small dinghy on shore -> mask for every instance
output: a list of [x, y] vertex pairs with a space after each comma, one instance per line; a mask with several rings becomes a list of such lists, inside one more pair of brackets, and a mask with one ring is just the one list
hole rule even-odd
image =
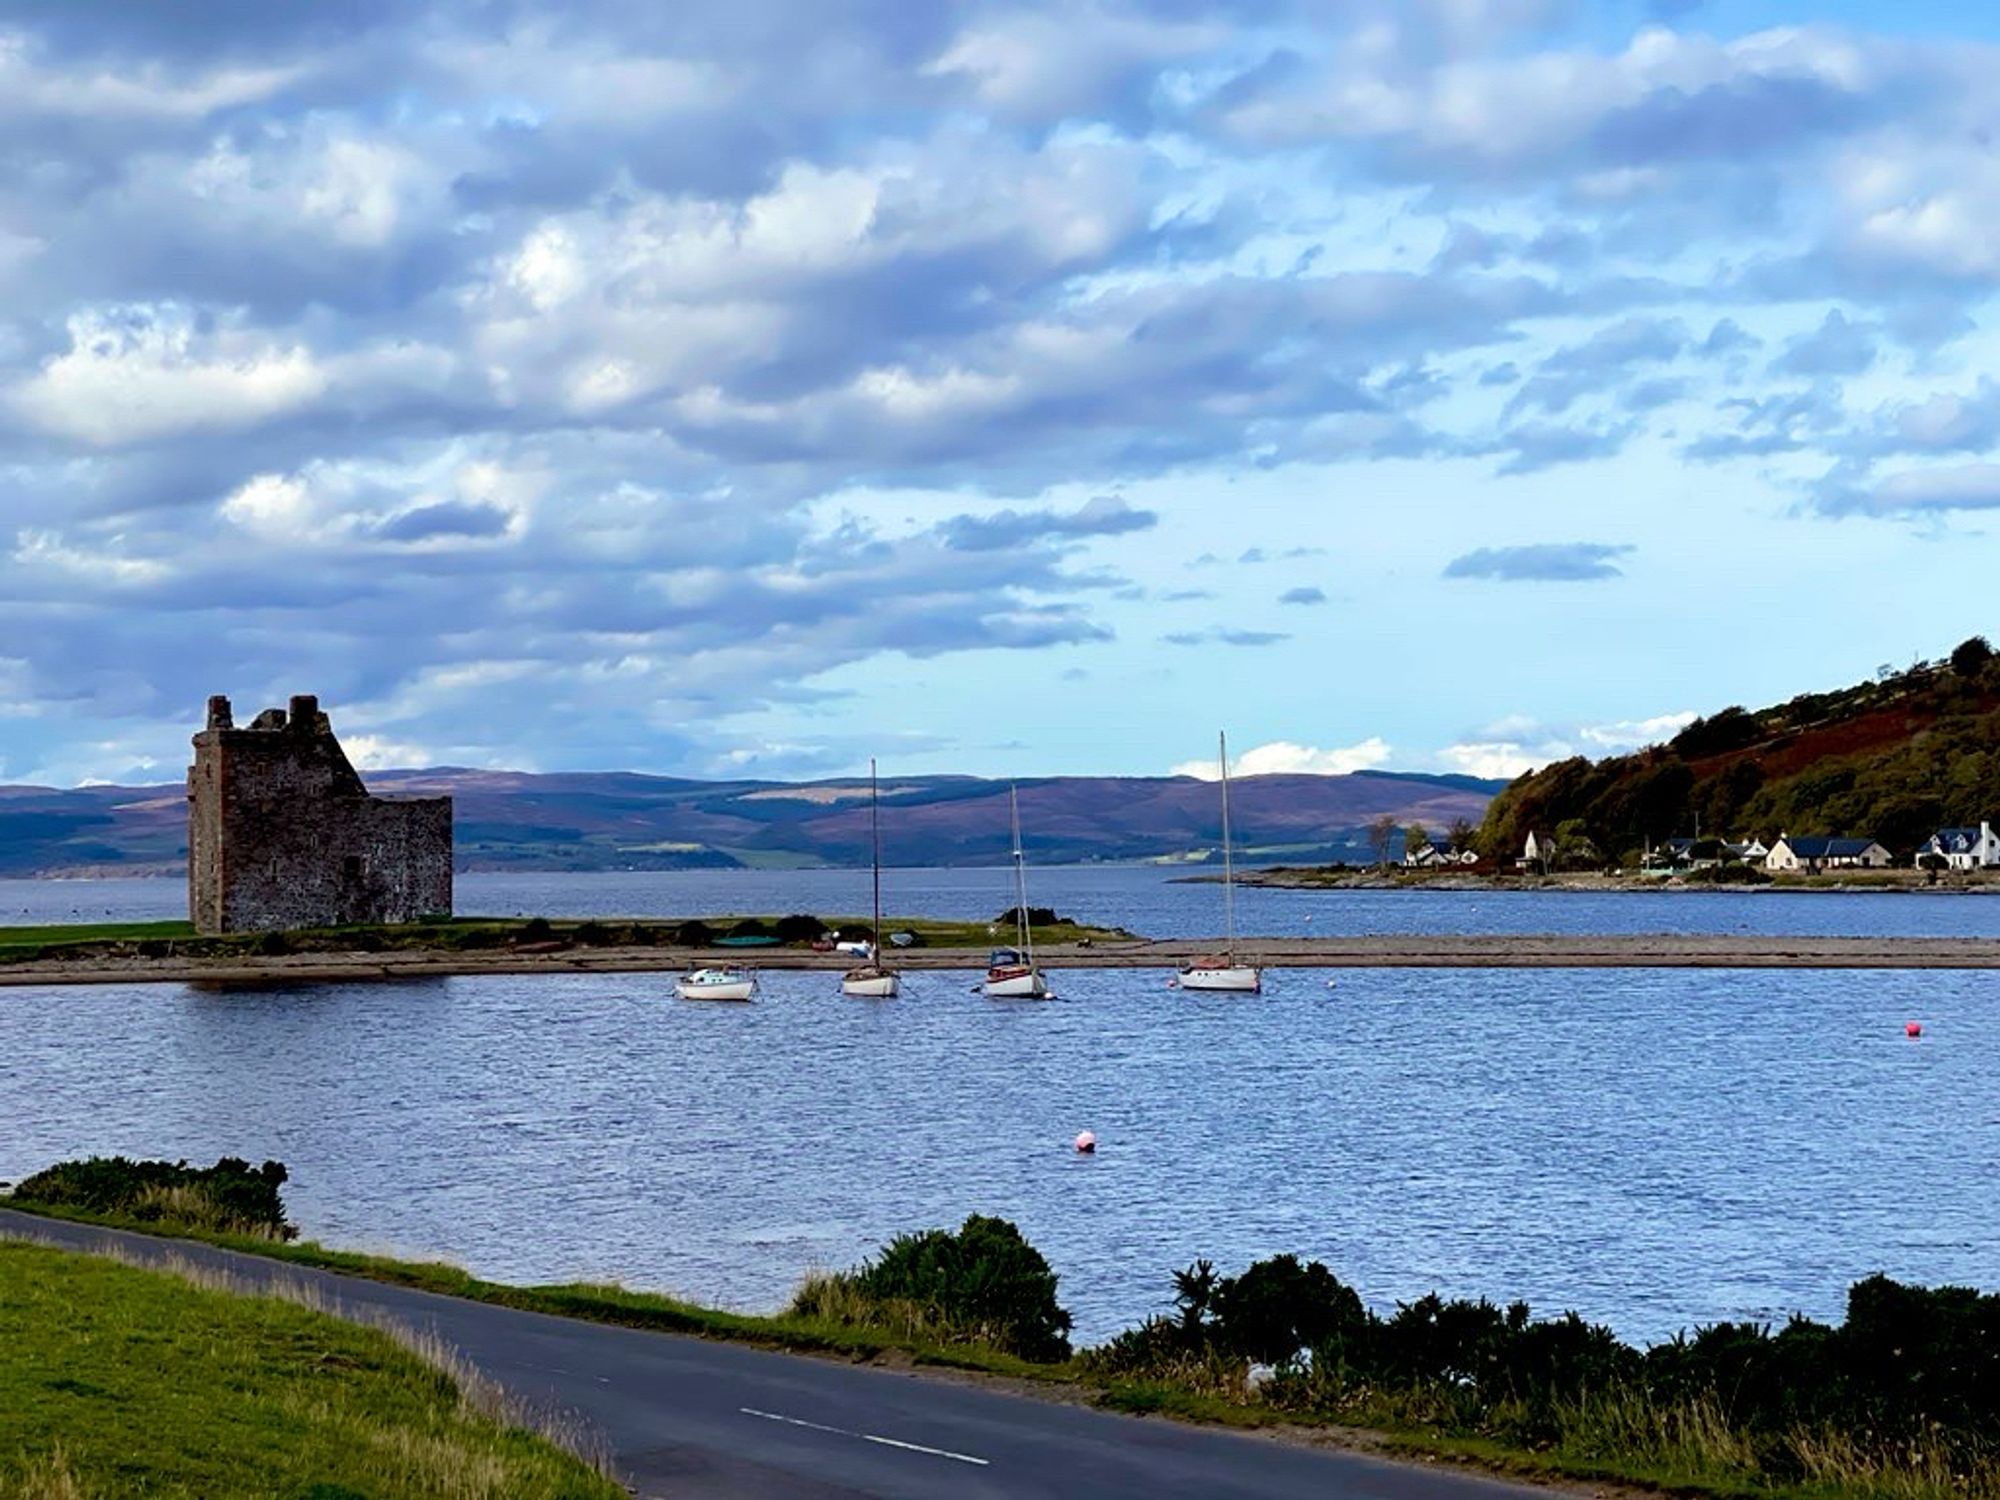
[[756, 986], [755, 976], [747, 970], [727, 967], [703, 967], [675, 977], [675, 995], [682, 1000], [747, 1001], [754, 997]]

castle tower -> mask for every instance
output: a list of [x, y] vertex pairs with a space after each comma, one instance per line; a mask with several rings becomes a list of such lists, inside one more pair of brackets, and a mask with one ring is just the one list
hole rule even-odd
[[363, 923], [396, 923], [446, 915], [452, 910], [452, 804], [449, 798], [393, 800], [371, 796], [348, 761], [315, 697], [300, 694], [284, 709], [266, 709], [246, 728], [236, 728], [228, 697], [210, 697], [204, 729], [193, 737], [194, 761], [188, 772], [189, 911], [196, 929], [204, 934]]

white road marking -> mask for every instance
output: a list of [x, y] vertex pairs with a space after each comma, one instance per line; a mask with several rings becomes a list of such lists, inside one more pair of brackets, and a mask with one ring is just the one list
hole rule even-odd
[[982, 1458], [878, 1435], [854, 1431], [798, 1418], [742, 1406], [739, 1410], [742, 1414], [821, 1432], [853, 1438], [884, 1446], [948, 1459], [977, 1466], [990, 1466], [990, 1461]]

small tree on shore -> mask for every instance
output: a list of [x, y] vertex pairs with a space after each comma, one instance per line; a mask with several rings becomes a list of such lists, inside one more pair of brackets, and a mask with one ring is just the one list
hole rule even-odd
[[1394, 817], [1385, 813], [1368, 824], [1369, 842], [1375, 853], [1377, 866], [1386, 867], [1389, 861], [1389, 852], [1394, 840], [1398, 826]]

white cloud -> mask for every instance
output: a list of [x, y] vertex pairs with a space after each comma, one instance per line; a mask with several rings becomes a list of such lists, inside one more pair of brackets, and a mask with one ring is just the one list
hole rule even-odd
[[305, 347], [277, 343], [252, 333], [223, 330], [198, 333], [195, 320], [182, 308], [145, 307], [80, 313], [68, 319], [69, 351], [47, 360], [36, 374], [16, 385], [7, 398], [18, 413], [41, 430], [103, 448], [195, 431], [242, 429], [309, 404], [326, 390], [326, 376]]
[[1577, 755], [1599, 758], [1630, 752], [1669, 739], [1698, 716], [1690, 711], [1678, 711], [1641, 719], [1554, 727], [1523, 715], [1508, 716], [1485, 726], [1472, 737], [1440, 750], [1437, 760], [1449, 770], [1490, 779], [1511, 779], [1525, 772]]
[[[1232, 756], [1231, 773], [1238, 776], [1275, 775], [1342, 775], [1380, 766], [1392, 756], [1392, 746], [1380, 737], [1372, 737], [1353, 746], [1323, 749], [1285, 741], [1270, 742]], [[1209, 780], [1219, 780], [1219, 767], [1215, 760], [1196, 760], [1175, 765], [1169, 774]]]

